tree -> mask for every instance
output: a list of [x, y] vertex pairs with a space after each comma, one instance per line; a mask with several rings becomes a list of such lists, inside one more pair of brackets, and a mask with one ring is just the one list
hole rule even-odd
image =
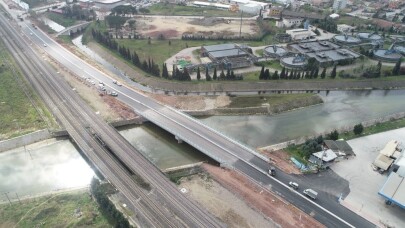
[[326, 76], [326, 68], [324, 68], [320, 76], [323, 80]]
[[266, 69], [264, 73], [264, 80], [269, 80], [270, 78], [270, 74], [269, 69]]
[[265, 69], [264, 71], [264, 66], [262, 66], [259, 76], [259, 80], [263, 80], [264, 78], [264, 73]]
[[213, 80], [217, 80], [217, 69], [215, 68], [214, 67]]
[[285, 67], [283, 67], [281, 72], [280, 75], [280, 79], [284, 79], [286, 75], [286, 71]]
[[361, 123], [356, 125], [355, 125], [353, 129], [354, 134], [357, 135], [361, 134], [363, 132], [364, 128], [362, 124]]
[[200, 72], [200, 68], [198, 66], [197, 69], [197, 80], [200, 80], [201, 78]]
[[334, 67], [331, 73], [331, 77], [333, 80], [336, 76], [336, 65], [334, 65]]
[[319, 69], [320, 68], [316, 68], [314, 72], [313, 78], [317, 79], [316, 78], [318, 77]]
[[206, 67], [205, 78], [206, 76], [206, 81], [211, 81], [211, 76], [209, 74], [208, 67]]
[[396, 63], [392, 71], [392, 74], [397, 76], [398, 74], [399, 76], [401, 65], [401, 59], [399, 59]]
[[226, 80], [230, 80], [231, 79], [231, 75], [229, 67], [227, 70], [226, 76]]
[[167, 79], [169, 75], [168, 72], [166, 63], [163, 63], [162, 72], [162, 78], [163, 78]]
[[332, 140], [337, 140], [339, 138], [339, 134], [337, 130], [335, 130], [333, 131], [328, 134], [328, 138]]
[[220, 74], [219, 80], [225, 80], [225, 74], [223, 68]]
[[381, 75], [381, 70], [382, 64], [380, 60], [377, 65], [376, 72], [376, 77], [380, 77]]
[[276, 70], [273, 75], [272, 78], [274, 80], [278, 80], [279, 78], [278, 71]]

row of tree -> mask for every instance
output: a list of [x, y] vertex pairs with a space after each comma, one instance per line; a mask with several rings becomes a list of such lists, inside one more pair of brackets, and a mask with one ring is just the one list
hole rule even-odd
[[149, 73], [154, 76], [159, 77], [160, 77], [160, 71], [159, 66], [155, 63], [153, 59], [149, 58], [142, 61], [141, 60], [138, 55], [135, 51], [131, 54], [130, 50], [124, 46], [119, 46], [117, 42], [113, 39], [108, 36], [108, 34], [92, 29], [92, 34], [94, 39], [98, 42], [102, 44], [112, 50], [116, 51], [125, 59], [131, 62], [136, 66], [140, 68], [144, 71]]
[[129, 228], [131, 227], [128, 221], [123, 215], [120, 211], [118, 211], [113, 203], [109, 200], [107, 195], [103, 187], [100, 183], [98, 179], [94, 178], [93, 178], [91, 182], [90, 190], [92, 195], [95, 199], [99, 206], [103, 214], [109, 218], [108, 220], [114, 224], [111, 224], [115, 227], [125, 228]]
[[[243, 80], [243, 76], [241, 75], [235, 75], [234, 71], [227, 68], [226, 75], [223, 69], [222, 70], [219, 76], [217, 74], [217, 70], [218, 69], [214, 68], [213, 76], [210, 75], [209, 72], [208, 68], [206, 68], [205, 73], [205, 77], [207, 81], [216, 80]], [[200, 68], [197, 68], [197, 80], [201, 80], [201, 77]]]
[[[319, 68], [315, 68], [311, 70], [301, 71], [303, 70], [292, 70], [288, 71], [284, 66], [280, 74], [277, 70], [272, 74], [270, 73], [269, 69], [265, 69], [263, 65], [259, 75], [259, 79], [262, 80], [269, 80], [290, 79], [310, 79], [314, 78], [314, 79], [318, 78], [319, 75], [323, 80], [326, 76], [326, 68], [323, 68], [323, 69], [320, 75], [319, 74]], [[335, 65], [330, 75], [331, 79], [336, 77], [336, 65]]]

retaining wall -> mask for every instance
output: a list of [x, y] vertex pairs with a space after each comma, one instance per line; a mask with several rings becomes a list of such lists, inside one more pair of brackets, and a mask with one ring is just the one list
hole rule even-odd
[[51, 138], [51, 134], [50, 133], [47, 129], [45, 129], [34, 132], [21, 136], [6, 140], [2, 141], [0, 141], [0, 152], [1, 152], [24, 146], [30, 144], [40, 141], [50, 138]]

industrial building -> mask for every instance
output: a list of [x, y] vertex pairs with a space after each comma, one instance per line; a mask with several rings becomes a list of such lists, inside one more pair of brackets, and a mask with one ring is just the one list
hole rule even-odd
[[280, 59], [280, 58], [285, 56], [289, 53], [288, 52], [285, 48], [280, 46], [272, 45], [272, 46], [265, 47], [263, 52], [264, 56], [274, 58]]
[[207, 57], [211, 60], [213, 64], [217, 65], [221, 68], [228, 69], [233, 69], [237, 68], [248, 67], [252, 65], [253, 63], [257, 61], [257, 57], [251, 54], [250, 48], [244, 45], [232, 44], [218, 44], [220, 45], [201, 46], [201, 57]]
[[318, 62], [320, 66], [327, 66], [333, 64], [347, 64], [353, 62], [356, 58], [360, 57], [360, 54], [350, 50], [342, 48], [338, 45], [329, 41], [312, 41], [308, 42], [303, 42], [291, 44], [287, 45], [287, 49], [294, 53], [298, 53], [304, 55], [308, 58], [315, 58], [317, 62]]
[[388, 49], [378, 49], [373, 51], [373, 58], [380, 61], [385, 62], [392, 62], [392, 63], [396, 62], [403, 57], [402, 56], [397, 50], [396, 50], [392, 48]]
[[333, 140], [324, 140], [323, 145], [323, 147], [331, 150], [338, 156], [350, 156], [355, 155], [352, 148], [351, 147], [346, 141], [340, 140], [335, 141]]
[[308, 29], [293, 29], [291, 30], [287, 30], [286, 33], [290, 35], [292, 39], [292, 40], [299, 41], [303, 40], [307, 40], [315, 38], [316, 34], [310, 30]]
[[98, 0], [94, 1], [94, 6], [97, 8], [105, 10], [110, 10], [118, 6], [127, 4], [127, 2], [123, 0]]
[[297, 55], [293, 56], [289, 56], [283, 57], [280, 59], [280, 64], [285, 67], [289, 69], [297, 69], [301, 70], [305, 68], [307, 66], [308, 62], [306, 57], [302, 55]]
[[373, 163], [374, 167], [382, 172], [387, 171], [391, 166], [394, 163], [395, 159], [400, 158], [401, 154], [398, 148], [399, 144], [399, 142], [395, 140], [390, 140], [386, 145], [380, 152], [379, 154]]
[[345, 34], [341, 35], [335, 35], [333, 38], [334, 41], [339, 44], [349, 46], [360, 44], [362, 42], [359, 38]]
[[338, 156], [331, 150], [330, 149], [326, 149], [326, 150], [314, 153], [310, 156], [309, 161], [310, 162], [316, 165], [321, 168], [325, 168], [329, 167]]
[[[383, 186], [378, 193], [381, 196], [386, 200], [387, 204], [394, 204], [400, 207], [405, 209], [405, 159], [404, 154], [399, 152], [395, 146], [395, 152], [398, 157], [393, 165], [392, 164], [393, 168], [386, 181]], [[392, 151], [393, 147], [398, 144], [390, 143], [394, 146], [390, 146], [387, 151], [388, 152]]]

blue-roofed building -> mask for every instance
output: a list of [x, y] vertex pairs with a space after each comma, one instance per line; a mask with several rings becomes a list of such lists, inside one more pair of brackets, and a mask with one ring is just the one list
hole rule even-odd
[[396, 160], [394, 164], [393, 165], [393, 170], [389, 175], [381, 190], [377, 193], [381, 196], [386, 200], [387, 204], [394, 204], [404, 209], [405, 209], [405, 158], [403, 154], [402, 155], [402, 156]]

